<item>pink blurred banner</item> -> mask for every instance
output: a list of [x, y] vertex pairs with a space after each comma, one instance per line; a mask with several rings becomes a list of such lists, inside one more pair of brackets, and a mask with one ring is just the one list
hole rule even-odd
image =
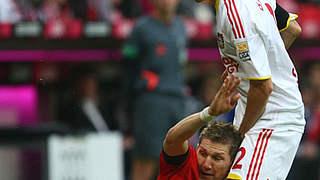
[[[42, 62], [40, 61], [48, 62], [70, 62], [97, 61], [106, 61], [110, 60], [117, 61], [122, 61], [122, 55], [121, 50], [100, 49], [96, 50], [89, 50], [83, 49], [85, 50], [0, 50], [0, 62]], [[220, 59], [219, 50], [216, 48], [190, 48], [188, 51], [188, 59], [191, 61], [219, 61]], [[294, 60], [320, 60], [320, 47], [314, 47], [310, 48], [298, 48], [290, 51], [290, 55], [292, 56]]]
[[38, 114], [37, 107], [37, 102], [38, 98], [37, 91], [36, 87], [30, 85], [26, 85], [20, 86], [15, 85], [13, 86], [0, 86], [0, 126], [2, 127], [26, 125], [31, 125], [35, 124], [38, 120], [37, 115]]

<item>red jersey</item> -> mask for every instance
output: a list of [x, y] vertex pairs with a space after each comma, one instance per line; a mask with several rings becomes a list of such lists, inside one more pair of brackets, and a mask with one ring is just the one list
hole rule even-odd
[[196, 151], [190, 144], [189, 146], [189, 152], [185, 161], [184, 162], [177, 165], [172, 164], [168, 164], [168, 162], [164, 159], [164, 155], [161, 151], [160, 158], [160, 168], [159, 175], [157, 179], [158, 180], [199, 180], [198, 162], [197, 158]]

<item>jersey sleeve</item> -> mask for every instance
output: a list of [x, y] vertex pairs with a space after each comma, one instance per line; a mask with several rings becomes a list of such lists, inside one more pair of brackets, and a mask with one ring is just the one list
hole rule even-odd
[[[141, 39], [140, 40], [141, 34], [141, 30], [137, 24], [133, 27], [133, 28], [130, 34], [126, 40], [123, 47], [122, 48], [123, 62], [124, 72], [124, 76], [122, 80], [122, 84], [124, 92], [123, 92], [125, 99], [129, 102], [127, 103], [126, 104], [126, 109], [129, 111], [133, 105], [134, 102], [135, 90], [134, 91], [137, 81], [137, 77], [139, 77], [140, 71], [139, 67], [141, 62], [137, 61], [140, 59]], [[142, 81], [145, 83], [147, 82]]]
[[162, 152], [163, 158], [166, 162], [166, 163], [174, 165], [179, 165], [183, 163], [187, 158], [188, 157], [190, 148], [189, 148], [187, 152], [184, 154], [176, 156], [170, 156], [165, 153], [164, 150]]
[[126, 41], [122, 49], [122, 53], [124, 58], [128, 60], [129, 59], [137, 59], [138, 55], [139, 57], [139, 52], [141, 48], [141, 34], [140, 29], [138, 24], [136, 24], [133, 28], [130, 34], [126, 40]]
[[198, 179], [197, 175], [198, 173], [198, 168], [196, 152], [194, 148], [190, 145], [187, 153], [183, 155], [176, 157], [169, 157], [169, 160], [167, 155], [165, 155], [163, 151], [161, 152], [160, 157], [160, 166], [158, 179], [174, 179], [178, 177], [182, 178], [185, 177], [195, 177], [190, 179]]
[[289, 13], [278, 4], [276, 4], [275, 17], [276, 15], [277, 25], [280, 32], [281, 32], [287, 29], [289, 26], [290, 21], [295, 20], [298, 16], [298, 15], [291, 13]]
[[262, 80], [271, 78], [271, 72], [268, 59], [265, 45], [262, 38], [258, 35], [253, 35], [242, 39], [235, 42], [236, 49], [238, 58], [241, 65], [244, 70], [245, 76], [246, 79], [251, 80]]
[[[265, 25], [260, 19], [264, 18], [262, 12], [260, 16], [258, 6], [256, 11], [250, 12], [246, 10], [247, 7], [239, 3], [237, 4], [234, 3], [230, 5], [233, 6], [233, 9], [229, 9], [230, 16], [229, 20], [232, 27], [232, 31], [233, 37], [232, 43], [236, 50], [237, 61], [239, 62], [243, 73], [242, 77], [249, 80], [262, 80], [271, 78], [271, 72], [268, 59], [266, 43], [266, 40], [263, 33]], [[276, 23], [272, 20], [273, 26]]]

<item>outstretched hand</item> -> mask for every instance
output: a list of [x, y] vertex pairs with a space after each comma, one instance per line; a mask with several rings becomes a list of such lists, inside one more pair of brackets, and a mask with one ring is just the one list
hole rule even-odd
[[230, 77], [224, 74], [223, 72], [222, 78], [224, 78], [225, 79], [223, 84], [215, 96], [215, 97], [210, 106], [209, 110], [209, 114], [216, 116], [227, 112], [233, 109], [233, 108], [240, 97], [240, 93], [235, 93], [237, 88], [239, 85], [241, 80], [240, 78], [236, 78], [234, 74]]

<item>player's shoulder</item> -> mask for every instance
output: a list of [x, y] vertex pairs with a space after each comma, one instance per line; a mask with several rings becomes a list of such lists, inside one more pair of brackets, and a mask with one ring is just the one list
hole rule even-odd
[[186, 28], [183, 17], [181, 16], [176, 16], [174, 19], [174, 23], [176, 23], [177, 24], [180, 31], [185, 31]]
[[257, 13], [255, 9], [256, 0], [228, 0], [220, 2], [224, 4], [219, 7], [223, 10], [219, 12], [220, 14], [221, 28], [225, 27], [224, 23], [222, 22], [227, 22], [228, 26], [231, 26], [227, 28], [224, 28], [224, 31], [229, 31], [234, 34], [235, 30], [238, 35], [236, 36], [240, 36], [239, 31], [243, 33], [249, 29], [254, 26], [255, 18], [257, 17], [255, 17]]
[[174, 19], [175, 21], [179, 23], [183, 23], [183, 21], [184, 21], [182, 16], [178, 15], [176, 15]]
[[[257, 0], [231, 0], [221, 1], [219, 2], [224, 4], [220, 6], [218, 13], [221, 13], [220, 18], [222, 18], [226, 21], [237, 21], [240, 19], [244, 21], [246, 21], [246, 19], [249, 19], [255, 16], [253, 15], [256, 14], [256, 1], [259, 1]], [[220, 9], [223, 9], [222, 12]]]
[[262, 0], [238, 0], [233, 2], [235, 3], [234, 5], [237, 12], [235, 12], [235, 14], [239, 13], [239, 18], [242, 22], [244, 26], [249, 27], [254, 27], [256, 23], [262, 22], [264, 18], [264, 11], [268, 11], [264, 6], [264, 1]]
[[139, 29], [145, 27], [143, 26], [148, 26], [152, 20], [151, 16], [147, 15], [144, 15], [136, 19], [135, 26], [135, 28]]
[[236, 16], [238, 12], [241, 15], [245, 15], [254, 14], [259, 8], [259, 3], [263, 3], [259, 0], [229, 0], [231, 1], [227, 1], [227, 5], [229, 5], [229, 10], [231, 11], [235, 11], [234, 13]]

